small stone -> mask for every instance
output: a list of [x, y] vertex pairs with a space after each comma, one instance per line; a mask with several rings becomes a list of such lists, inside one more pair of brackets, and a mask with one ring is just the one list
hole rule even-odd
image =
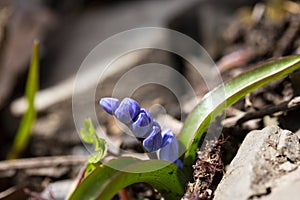
[[258, 198], [262, 200], [287, 199], [299, 199], [299, 189], [294, 188], [299, 187], [300, 173], [300, 146], [298, 136], [287, 130], [283, 130], [277, 126], [269, 126], [261, 130], [251, 131], [246, 137], [239, 149], [235, 157], [232, 161], [226, 173], [217, 188], [214, 194], [214, 200], [226, 200], [237, 199], [241, 200], [256, 199]]

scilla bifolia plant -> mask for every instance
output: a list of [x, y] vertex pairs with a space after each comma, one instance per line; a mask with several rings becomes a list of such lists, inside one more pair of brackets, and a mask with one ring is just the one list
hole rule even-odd
[[[177, 140], [173, 133], [169, 130], [162, 133], [158, 125], [147, 110], [141, 109], [137, 102], [129, 98], [125, 98], [121, 103], [117, 99], [109, 98], [102, 99], [100, 103], [103, 108], [110, 114], [114, 115], [117, 119], [128, 126], [136, 137], [141, 138], [145, 149], [150, 152], [166, 148], [166, 153], [160, 152], [159, 160], [139, 160], [135, 158], [125, 157], [112, 160], [107, 163], [101, 163], [91, 172], [86, 176], [70, 195], [68, 199], [97, 199], [106, 200], [110, 199], [123, 188], [134, 183], [140, 182], [144, 182], [148, 183], [158, 190], [165, 199], [180, 199], [184, 193], [185, 185], [192, 177], [192, 169], [196, 156], [196, 151], [200, 140], [209, 125], [214, 118], [224, 110], [224, 108], [233, 104], [247, 94], [277, 79], [287, 75], [300, 67], [300, 55], [294, 55], [265, 63], [257, 68], [238, 77], [225, 84], [218, 87], [208, 93], [196, 107], [186, 120]], [[178, 145], [177, 141], [185, 148], [185, 153], [176, 161], [176, 156]], [[213, 97], [222, 97], [215, 104], [211, 103]], [[149, 169], [142, 173], [133, 173], [139, 169]], [[110, 166], [117, 166], [123, 170], [118, 170]], [[173, 164], [174, 161], [179, 165]], [[183, 166], [179, 163], [183, 162]], [[153, 171], [152, 169], [158, 169]]]

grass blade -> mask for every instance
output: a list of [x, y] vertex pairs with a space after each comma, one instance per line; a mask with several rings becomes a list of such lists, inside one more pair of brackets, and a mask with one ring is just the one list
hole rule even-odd
[[27, 109], [25, 113], [22, 117], [19, 128], [16, 135], [14, 139], [13, 145], [11, 150], [7, 157], [9, 159], [13, 159], [18, 158], [20, 154], [24, 151], [28, 144], [30, 138], [32, 127], [35, 121], [37, 113], [34, 105], [34, 101], [35, 95], [38, 89], [39, 77], [39, 43], [35, 40], [34, 44], [28, 76], [26, 84], [25, 94], [27, 101], [27, 105], [28, 105]]

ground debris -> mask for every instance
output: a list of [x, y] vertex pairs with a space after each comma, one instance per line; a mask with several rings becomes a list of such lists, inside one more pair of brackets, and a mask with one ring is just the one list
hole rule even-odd
[[222, 152], [222, 145], [225, 142], [221, 140], [209, 140], [203, 150], [197, 150], [197, 160], [195, 165], [193, 165], [194, 172], [193, 176], [194, 178], [194, 182], [187, 185], [186, 193], [183, 198], [185, 200], [193, 200], [208, 199], [212, 199], [214, 190], [213, 186], [217, 176], [219, 176], [223, 170], [223, 163], [221, 158]]

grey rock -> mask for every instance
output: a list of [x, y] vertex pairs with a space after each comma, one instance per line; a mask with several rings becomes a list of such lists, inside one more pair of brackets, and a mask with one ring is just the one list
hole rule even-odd
[[264, 200], [285, 200], [283, 199], [292, 200], [297, 200], [299, 199], [300, 191], [299, 192], [300, 184], [300, 169], [299, 166], [296, 170], [281, 177], [274, 181], [275, 186], [271, 188], [271, 192], [268, 196], [263, 196], [259, 199]]
[[299, 199], [300, 192], [298, 188], [300, 184], [300, 149], [299, 138], [293, 133], [287, 130], [283, 130], [276, 126], [270, 126], [258, 131], [251, 131], [246, 137], [234, 159], [232, 161], [227, 171], [215, 192], [215, 200], [237, 199], [241, 200], [246, 199], [262, 199], [266, 200], [275, 199]]

